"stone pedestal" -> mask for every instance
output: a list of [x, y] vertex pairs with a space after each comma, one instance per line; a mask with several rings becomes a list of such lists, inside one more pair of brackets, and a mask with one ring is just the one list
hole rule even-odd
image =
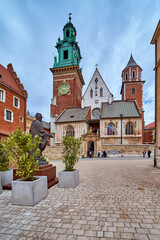
[[1, 185], [2, 187], [8, 184], [12, 184], [11, 183], [13, 180], [13, 169], [11, 169], [7, 171], [0, 171]]

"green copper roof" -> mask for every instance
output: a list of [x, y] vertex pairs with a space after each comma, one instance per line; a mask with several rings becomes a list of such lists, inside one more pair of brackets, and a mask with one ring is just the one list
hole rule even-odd
[[114, 101], [110, 104], [107, 102], [102, 104], [101, 118], [119, 118], [121, 113], [122, 115], [123, 113], [123, 117], [140, 117], [141, 115], [137, 107], [135, 102], [133, 101]]
[[58, 54], [58, 59], [56, 55], [54, 58], [54, 63], [53, 68], [68, 66], [73, 65], [79, 65], [80, 61], [82, 57], [81, 56], [80, 49], [78, 45], [78, 42], [76, 42], [76, 30], [74, 26], [71, 22], [71, 17], [69, 17], [69, 22], [64, 26], [63, 31], [63, 38], [61, 41], [60, 37], [59, 37], [55, 47], [57, 48]]

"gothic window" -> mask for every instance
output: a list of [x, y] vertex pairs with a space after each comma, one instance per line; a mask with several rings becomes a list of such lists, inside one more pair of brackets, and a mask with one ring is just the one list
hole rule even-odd
[[64, 53], [63, 56], [64, 54], [63, 58], [65, 59], [68, 59], [68, 50], [66, 50], [62, 53]]
[[135, 87], [133, 87], [132, 90], [132, 94], [135, 94]]
[[90, 92], [90, 98], [93, 98], [93, 89], [91, 89]]
[[67, 129], [66, 134], [67, 135], [70, 137], [72, 137], [73, 136], [74, 138], [74, 128], [71, 126], [70, 125]]
[[129, 123], [126, 125], [125, 133], [126, 131], [126, 135], [133, 135], [133, 124]]
[[69, 30], [66, 30], [66, 37], [69, 37]]
[[126, 82], [128, 79], [128, 74], [126, 73], [125, 78]]
[[101, 86], [100, 93], [100, 97], [103, 97], [103, 88]]
[[132, 72], [132, 77], [135, 78], [135, 71]]
[[111, 123], [110, 123], [107, 128], [107, 135], [114, 135], [115, 133], [115, 128], [113, 124]]

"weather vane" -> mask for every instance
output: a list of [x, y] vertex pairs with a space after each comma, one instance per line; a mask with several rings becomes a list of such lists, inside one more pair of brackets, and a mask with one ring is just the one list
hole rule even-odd
[[98, 65], [98, 64], [95, 65], [97, 69]]
[[71, 22], [71, 17], [72, 13], [67, 14], [69, 15], [69, 19]]

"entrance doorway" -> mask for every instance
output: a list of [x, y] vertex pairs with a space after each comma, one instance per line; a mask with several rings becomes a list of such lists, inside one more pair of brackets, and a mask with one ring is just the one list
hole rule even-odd
[[92, 154], [93, 157], [94, 155], [94, 142], [93, 141], [89, 141], [88, 144], [88, 148], [86, 149], [88, 149], [87, 154], [89, 157], [90, 150]]

